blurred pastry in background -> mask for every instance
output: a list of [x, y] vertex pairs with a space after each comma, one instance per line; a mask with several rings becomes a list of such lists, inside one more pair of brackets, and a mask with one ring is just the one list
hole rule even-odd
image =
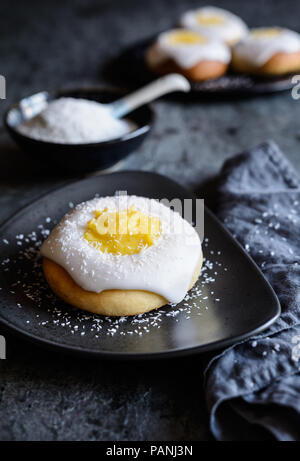
[[161, 74], [165, 74], [175, 72], [180, 73], [189, 79], [195, 81], [200, 81], [217, 78], [221, 76], [226, 72], [231, 59], [231, 54], [230, 50], [226, 44], [220, 41], [207, 36], [202, 35], [190, 30], [184, 29], [173, 29], [159, 35], [155, 41], [146, 52], [146, 62], [149, 68], [156, 73]]
[[270, 28], [258, 28], [252, 29], [248, 35], [233, 47], [232, 52], [232, 67], [235, 71], [244, 73], [269, 76], [276, 75], [282, 75], [298, 71], [300, 70], [300, 34], [285, 28], [275, 27]]
[[234, 14], [226, 10], [212, 6], [208, 6], [193, 10], [188, 11], [181, 16], [180, 21], [181, 26], [199, 33], [225, 42], [230, 46], [232, 45], [244, 37], [248, 32], [248, 28], [244, 21]]

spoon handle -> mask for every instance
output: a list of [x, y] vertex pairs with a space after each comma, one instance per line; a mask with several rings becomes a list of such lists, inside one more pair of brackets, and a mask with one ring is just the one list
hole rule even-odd
[[117, 118], [121, 118], [135, 109], [160, 97], [161, 96], [171, 92], [180, 91], [186, 92], [190, 91], [190, 84], [186, 78], [179, 74], [170, 74], [156, 80], [136, 91], [110, 104], [113, 115]]

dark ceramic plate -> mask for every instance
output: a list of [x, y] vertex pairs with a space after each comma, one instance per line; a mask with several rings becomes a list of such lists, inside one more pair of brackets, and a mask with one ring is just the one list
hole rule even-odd
[[[256, 95], [290, 90], [293, 86], [290, 76], [262, 78], [245, 75], [235, 74], [230, 72], [220, 78], [203, 82], [191, 82], [192, 92], [193, 96], [197, 95], [210, 97], [219, 96], [237, 96]], [[139, 42], [125, 50], [122, 54], [108, 64], [104, 71], [105, 76], [110, 80], [120, 85], [126, 85], [130, 88], [140, 87], [158, 77], [148, 69], [145, 60], [145, 51], [153, 41], [153, 38]]]
[[75, 204], [93, 198], [97, 193], [101, 196], [112, 195], [118, 190], [154, 198], [180, 199], [195, 198], [191, 193], [166, 177], [151, 173], [139, 172], [121, 172], [72, 183], [41, 198], [21, 211], [2, 226], [0, 230], [1, 275], [0, 280], [0, 319], [3, 324], [28, 339], [42, 345], [62, 351], [111, 358], [151, 358], [187, 355], [223, 347], [258, 333], [269, 326], [280, 314], [280, 306], [274, 292], [257, 267], [239, 245], [223, 227], [209, 210], [205, 210], [205, 238], [203, 246], [205, 261], [201, 277], [187, 299], [176, 306], [168, 306], [137, 317], [116, 319], [88, 314], [67, 305], [54, 296], [43, 279], [38, 251], [42, 241], [56, 222]]
[[83, 87], [78, 89], [59, 90], [51, 92], [44, 91], [24, 98], [9, 108], [4, 117], [4, 123], [8, 131], [17, 144], [30, 156], [39, 162], [48, 163], [50, 168], [58, 168], [64, 171], [72, 171], [84, 173], [96, 170], [102, 170], [111, 167], [128, 156], [133, 151], [139, 147], [149, 133], [153, 123], [154, 113], [149, 105], [145, 105], [135, 110], [127, 117], [137, 125], [135, 130], [119, 138], [107, 141], [81, 144], [60, 144], [33, 139], [18, 132], [17, 128], [23, 121], [31, 118], [40, 112], [49, 101], [62, 97], [82, 98], [104, 103], [111, 103], [125, 94], [119, 90], [96, 87]]

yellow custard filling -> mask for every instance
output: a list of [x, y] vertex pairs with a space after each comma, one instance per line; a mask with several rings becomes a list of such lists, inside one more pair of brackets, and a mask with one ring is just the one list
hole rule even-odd
[[253, 38], [260, 39], [271, 38], [279, 36], [281, 32], [280, 29], [276, 28], [263, 28], [261, 29], [257, 29], [252, 31], [251, 34]]
[[198, 13], [197, 16], [197, 22], [201, 25], [208, 26], [212, 26], [221, 25], [225, 23], [225, 22], [224, 18], [218, 15], [205, 13]]
[[174, 45], [197, 44], [202, 44], [206, 42], [206, 38], [201, 35], [189, 30], [178, 30], [178, 31], [170, 33], [169, 38], [168, 36], [168, 41], [170, 45]]
[[142, 249], [152, 246], [161, 234], [161, 223], [158, 217], [150, 217], [131, 206], [129, 209], [120, 211], [109, 211], [107, 208], [101, 211], [97, 210], [94, 211], [94, 217], [88, 223], [83, 237], [96, 248], [105, 253], [124, 255], [129, 255], [139, 253]]

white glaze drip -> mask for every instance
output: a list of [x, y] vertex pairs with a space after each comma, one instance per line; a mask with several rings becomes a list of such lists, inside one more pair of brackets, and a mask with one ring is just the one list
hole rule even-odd
[[17, 129], [21, 134], [37, 140], [62, 144], [77, 144], [96, 143], [116, 139], [123, 136], [136, 129], [138, 127], [132, 121], [125, 119], [120, 120], [115, 118], [108, 106], [91, 100], [67, 97], [63, 97], [49, 102], [45, 109], [32, 118], [27, 120], [19, 125]]
[[225, 63], [230, 63], [231, 55], [229, 48], [223, 43], [208, 37], [206, 37], [204, 43], [194, 43], [190, 44], [186, 43], [176, 44], [172, 44], [169, 40], [171, 35], [183, 29], [174, 29], [159, 35], [156, 42], [150, 49], [147, 54], [147, 61], [151, 67], [155, 67], [160, 64], [169, 59], [171, 59], [177, 63], [182, 68], [187, 69], [192, 67], [202, 61], [215, 61]]
[[[95, 198], [77, 206], [61, 220], [41, 247], [41, 254], [57, 263], [65, 269], [79, 286], [86, 290], [98, 293], [108, 289], [144, 290], [160, 294], [170, 302], [178, 303], [182, 300], [187, 292], [201, 255], [201, 243], [198, 235], [194, 228], [178, 214], [156, 200], [133, 196]], [[162, 228], [160, 236], [153, 246], [143, 249], [140, 253], [129, 255], [117, 255], [105, 253], [93, 247], [83, 236], [88, 222], [94, 215], [94, 210], [101, 210], [105, 208], [112, 210], [126, 210], [132, 206], [150, 216], [156, 216], [160, 218]]]
[[281, 52], [286, 53], [291, 53], [300, 51], [300, 35], [293, 31], [286, 29], [275, 27], [277, 28], [269, 28], [274, 29], [280, 32], [278, 35], [267, 37], [259, 37], [254, 34], [257, 32], [267, 30], [263, 28], [252, 29], [250, 34], [234, 46], [233, 51], [236, 58], [239, 58], [257, 67], [263, 66], [269, 59], [277, 53]]
[[[224, 41], [230, 44], [239, 40], [248, 33], [248, 28], [244, 21], [234, 14], [224, 9], [212, 6], [208, 6], [194, 10], [188, 11], [181, 16], [180, 22], [181, 26], [190, 29], [207, 36]], [[223, 21], [218, 24], [201, 24], [198, 20], [198, 15], [210, 15], [218, 17]]]

